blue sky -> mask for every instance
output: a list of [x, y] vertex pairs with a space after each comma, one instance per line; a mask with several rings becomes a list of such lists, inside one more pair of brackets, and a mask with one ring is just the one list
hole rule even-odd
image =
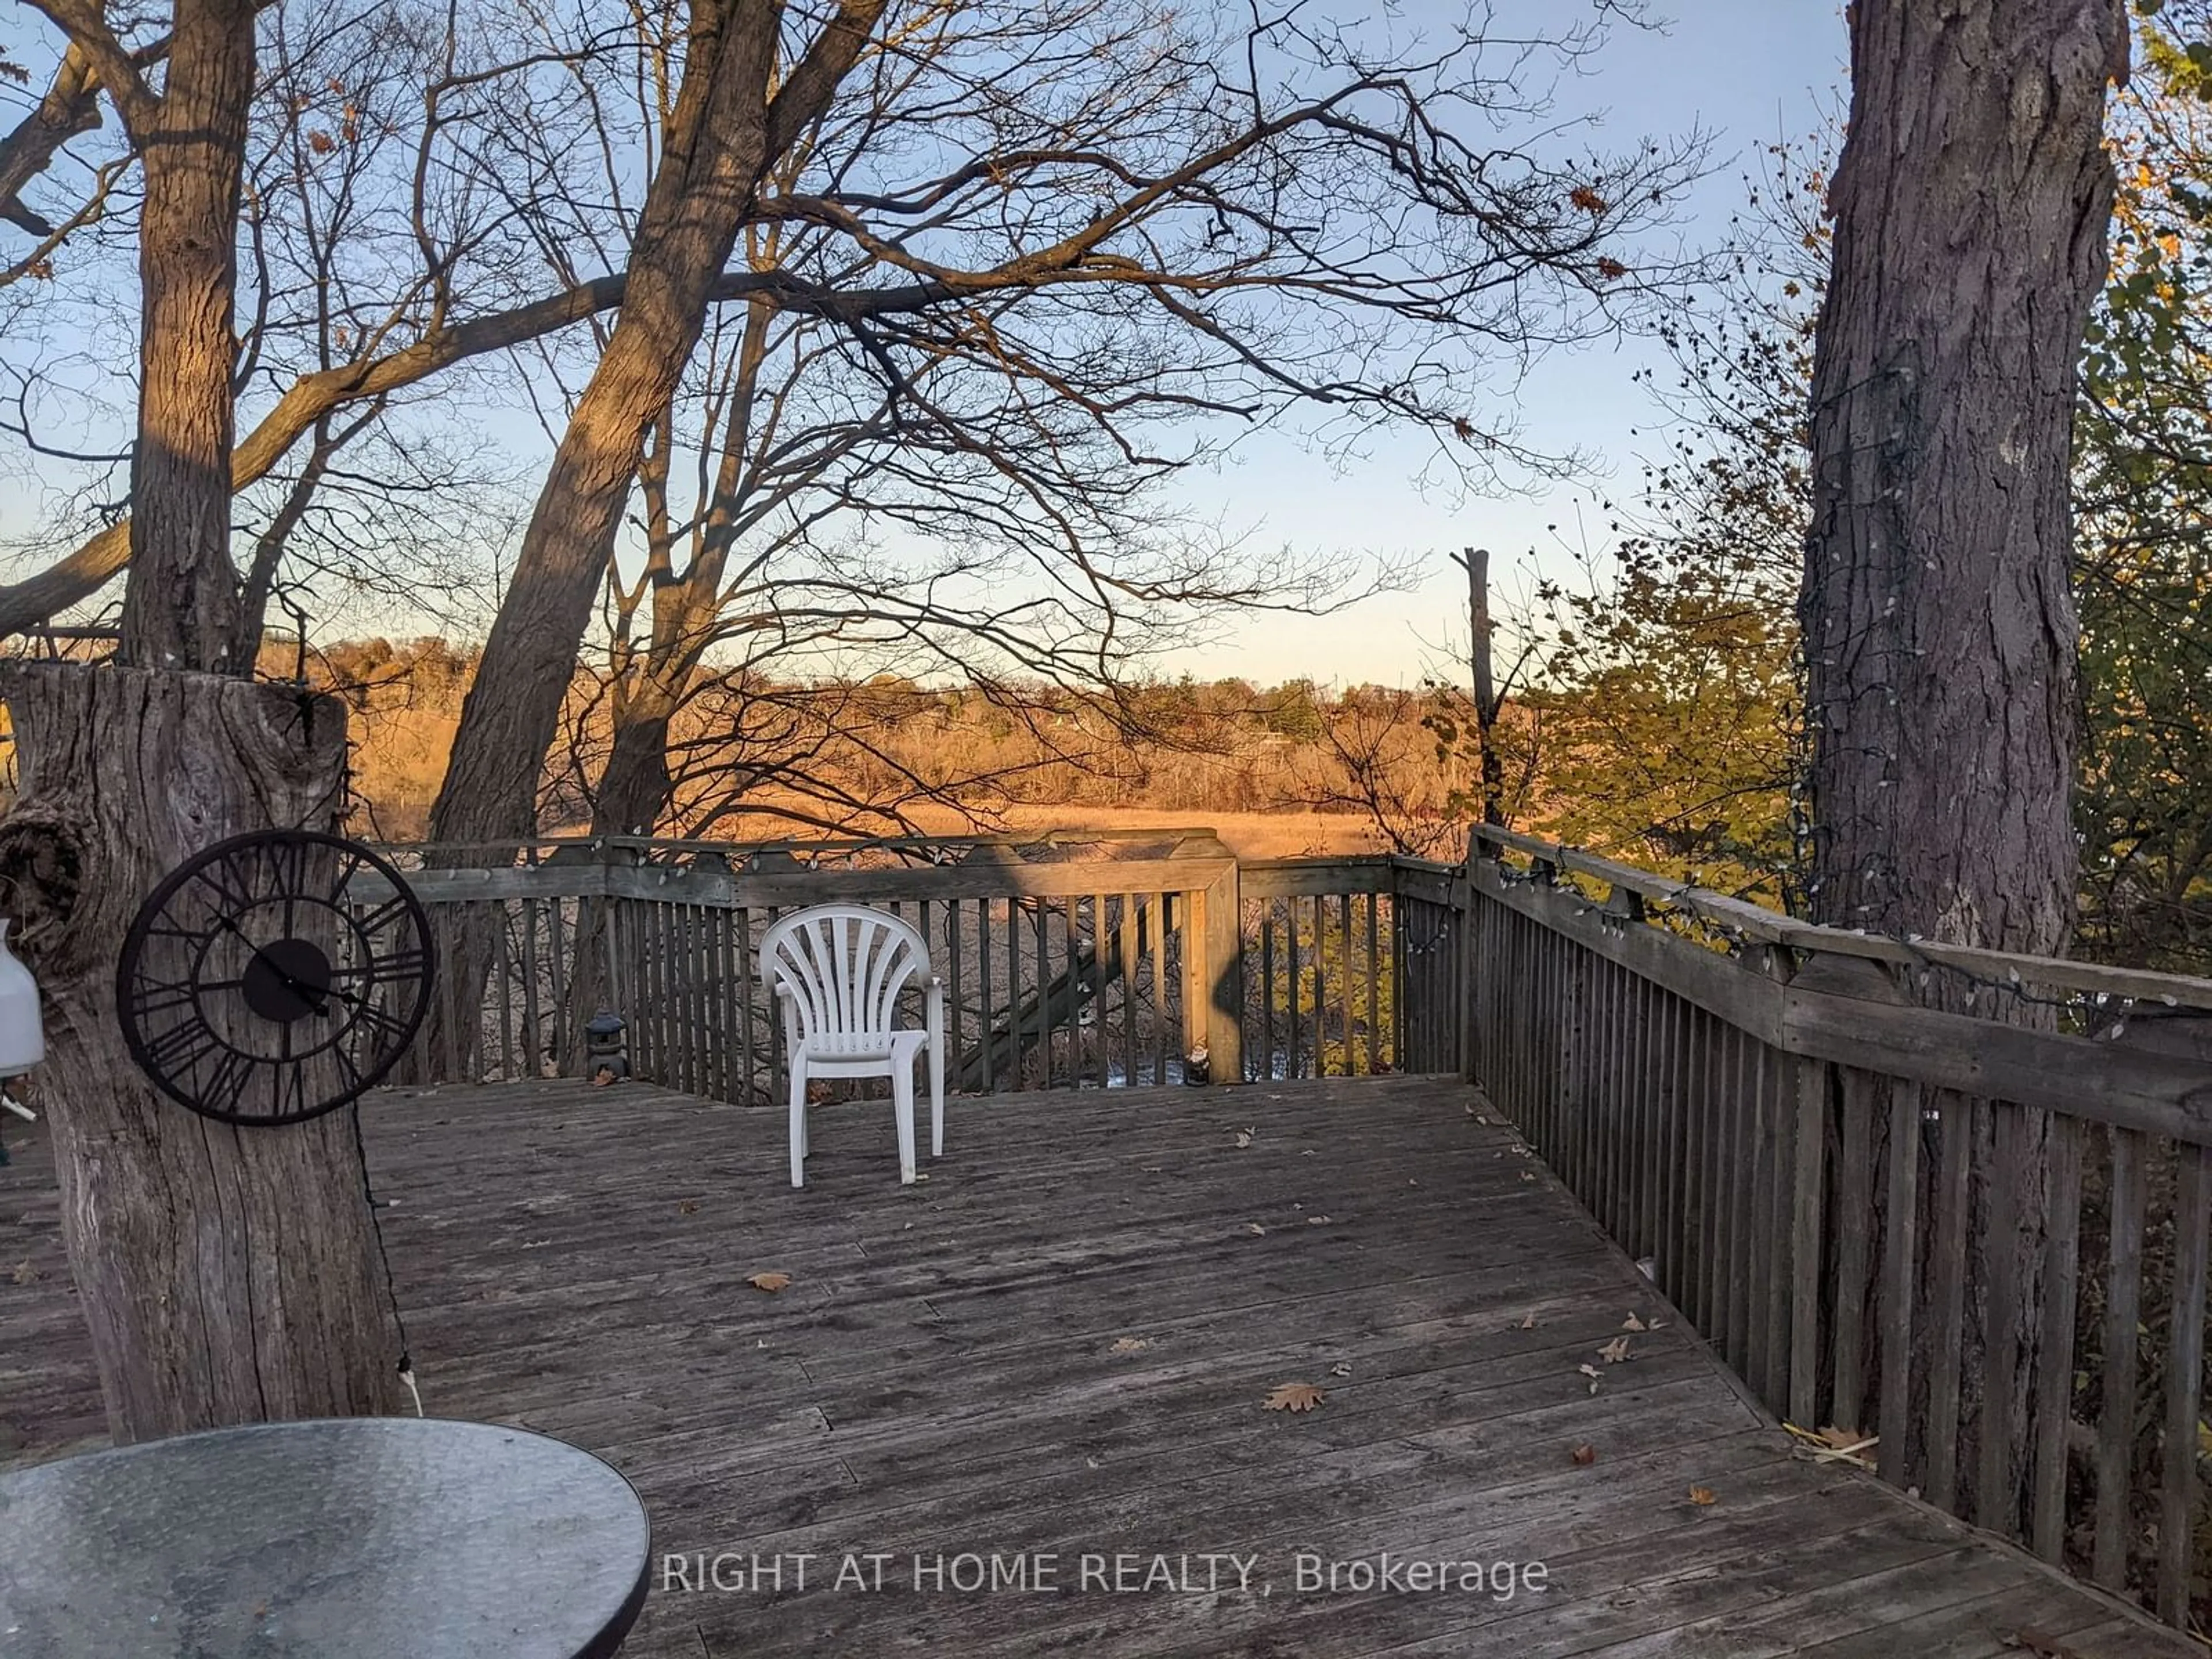
[[[1424, 497], [1408, 484], [1420, 454], [1383, 448], [1339, 476], [1302, 445], [1286, 437], [1251, 445], [1240, 462], [1189, 489], [1190, 499], [1252, 532], [1261, 543], [1417, 557], [1429, 577], [1410, 591], [1380, 596], [1325, 617], [1255, 617], [1208, 646], [1173, 654], [1165, 666], [1206, 679], [1238, 674], [1266, 684], [1302, 675], [1325, 681], [1414, 684], [1463, 613], [1464, 578], [1446, 560], [1448, 550], [1474, 544], [1492, 549], [1494, 579], [1503, 589], [1533, 550], [1557, 548], [1547, 525], [1571, 528], [1576, 505], [1606, 486], [1606, 477], [1530, 498], [1449, 502]], [[1687, 204], [1676, 233], [1691, 246], [1718, 240], [1742, 199], [1741, 176], [1764, 143], [1805, 136], [1842, 104], [1849, 45], [1837, 0], [1656, 0], [1654, 14], [1670, 18], [1662, 33], [1621, 31], [1583, 81], [1562, 89], [1562, 102], [1603, 114], [1599, 137], [1615, 143], [1701, 126], [1714, 137], [1713, 172]], [[1595, 452], [1613, 479], [1632, 476], [1639, 444], [1633, 429], [1650, 427], [1654, 410], [1630, 375], [1663, 357], [1648, 343], [1628, 339], [1541, 362], [1518, 396], [1524, 436], [1541, 449]], [[1555, 550], [1538, 561], [1564, 574], [1566, 562]]]
[[[1223, 469], [1185, 479], [1179, 502], [1247, 534], [1257, 547], [1377, 556], [1428, 573], [1425, 580], [1321, 618], [1257, 615], [1226, 626], [1211, 643], [1165, 655], [1161, 668], [1206, 678], [1240, 675], [1264, 684], [1301, 676], [1334, 683], [1416, 684], [1439, 660], [1437, 649], [1463, 621], [1463, 580], [1445, 557], [1449, 550], [1474, 543], [1491, 548], [1498, 585], [1509, 592], [1536, 548], [1554, 547], [1536, 561], [1566, 574], [1547, 525], [1572, 526], [1577, 506], [1635, 472], [1638, 426], [1649, 427], [1656, 414], [1632, 374], [1662, 360], [1651, 343], [1630, 338], [1543, 361], [1514, 398], [1521, 436], [1541, 451], [1590, 453], [1601, 460], [1595, 475], [1535, 496], [1455, 501], [1419, 491], [1412, 481], [1429, 453], [1422, 441], [1375, 441], [1357, 459], [1317, 453], [1290, 433], [1267, 434], [1240, 447]], [[1574, 148], [1620, 149], [1642, 137], [1702, 129], [1712, 137], [1711, 173], [1689, 199], [1671, 234], [1692, 248], [1717, 243], [1742, 200], [1741, 176], [1767, 143], [1805, 136], [1840, 104], [1847, 45], [1839, 0], [1648, 0], [1664, 26], [1655, 31], [1622, 28], [1584, 74], [1558, 88], [1559, 116], [1599, 116], [1595, 132], [1571, 136]], [[1567, 27], [1591, 14], [1598, 0], [1490, 0], [1503, 33]], [[523, 410], [483, 410], [488, 423], [514, 452], [528, 499], [548, 446]], [[1465, 0], [1383, 0], [1375, 16], [1395, 34], [1463, 15]], [[27, 531], [44, 509], [35, 488], [0, 477], [0, 534]], [[337, 626], [396, 626], [391, 618], [336, 618]]]

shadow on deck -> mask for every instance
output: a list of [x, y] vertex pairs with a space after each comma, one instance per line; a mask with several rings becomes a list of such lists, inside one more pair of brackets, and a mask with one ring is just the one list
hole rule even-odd
[[[642, 1659], [815, 1653], [1652, 1656], [2184, 1656], [2192, 1645], [1851, 1468], [1808, 1462], [1743, 1393], [1509, 1129], [1474, 1117], [1474, 1093], [1450, 1081], [1395, 1079], [1219, 1089], [1090, 1091], [950, 1103], [947, 1156], [923, 1183], [899, 1188], [886, 1104], [831, 1108], [818, 1121], [805, 1191], [787, 1186], [781, 1117], [635, 1086], [600, 1091], [563, 1081], [386, 1096], [368, 1108], [368, 1146], [424, 1403], [434, 1414], [520, 1422], [605, 1455], [639, 1486], [655, 1522], [656, 1589], [625, 1652]], [[100, 1433], [98, 1402], [59, 1247], [50, 1164], [35, 1138], [0, 1176], [0, 1463], [71, 1450]], [[1385, 1550], [1394, 1561], [1480, 1563], [1482, 1585], [1379, 1589], [1364, 1578]], [[1326, 1402], [1300, 1416], [1262, 1410], [1262, 1397], [1287, 1381], [1324, 1389]], [[1500, 1593], [1497, 1564], [1541, 1563], [1548, 1585]], [[1031, 1584], [960, 1594], [953, 1586], [993, 1565]], [[1337, 1564], [1336, 1589], [1301, 1589], [1300, 1565]], [[792, 1279], [772, 1296], [746, 1281], [770, 1271]]]

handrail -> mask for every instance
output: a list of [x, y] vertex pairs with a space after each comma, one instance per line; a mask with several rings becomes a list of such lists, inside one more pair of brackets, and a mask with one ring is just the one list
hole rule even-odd
[[[1454, 866], [1383, 854], [1239, 861], [1208, 827], [943, 838], [918, 848], [932, 857], [854, 864], [817, 856], [836, 844], [704, 842], [643, 837], [556, 838], [477, 851], [473, 863], [410, 845], [392, 849], [467, 971], [453, 975], [422, 1063], [426, 1075], [453, 1080], [517, 1075], [517, 1054], [573, 1071], [583, 1064], [580, 1025], [604, 1006], [633, 1021], [632, 1064], [675, 1087], [751, 1099], [775, 1072], [775, 1030], [749, 979], [753, 938], [779, 909], [831, 899], [887, 904], [924, 920], [951, 969], [954, 1013], [973, 1041], [954, 1074], [966, 1087], [1006, 1087], [1017, 1075], [1059, 1086], [1167, 1079], [1194, 1046], [1206, 1048], [1212, 1079], [1459, 1069], [1465, 1022], [1455, 1012], [1465, 976], [1465, 878]], [[367, 913], [389, 897], [386, 883], [364, 876], [349, 896]], [[471, 1013], [464, 984], [487, 987], [482, 1015]]]
[[1507, 848], [1553, 868], [1589, 877], [1644, 899], [1686, 912], [1755, 943], [1916, 968], [1942, 966], [1985, 977], [2008, 979], [2103, 996], [2212, 1010], [2212, 979], [1961, 945], [1911, 934], [1902, 939], [1802, 921], [1759, 905], [1634, 868], [1573, 847], [1489, 825], [1479, 825], [1470, 833], [1471, 848]]
[[[1481, 825], [1472, 833], [1466, 884], [1476, 967], [1468, 1012], [1469, 1071], [1497, 1109], [1771, 1409], [1797, 1425], [1866, 1446], [1881, 1477], [2124, 1594], [2147, 1586], [2168, 1622], [2188, 1624], [2203, 1506], [2198, 1474], [2212, 1195], [2212, 981], [1818, 927], [1539, 838]], [[1939, 967], [2017, 991], [2057, 987], [2080, 998], [2041, 997], [2088, 1019], [2094, 1036], [1930, 1006], [1908, 977]], [[1662, 911], [1689, 917], [1731, 941], [1721, 948]]]
[[470, 842], [404, 842], [372, 843], [386, 854], [425, 855], [544, 848], [602, 852], [618, 849], [653, 853], [757, 855], [775, 852], [839, 854], [859, 851], [927, 851], [943, 848], [1007, 847], [1179, 840], [1218, 840], [1218, 830], [1202, 824], [1091, 830], [1066, 826], [1006, 832], [834, 838], [785, 837], [753, 841], [598, 835], [580, 831]]

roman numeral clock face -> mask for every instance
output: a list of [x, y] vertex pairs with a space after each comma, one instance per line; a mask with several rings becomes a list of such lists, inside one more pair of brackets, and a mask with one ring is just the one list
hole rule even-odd
[[435, 967], [424, 910], [397, 870], [367, 848], [334, 836], [282, 830], [236, 836], [196, 855], [166, 878], [148, 897], [126, 938], [118, 973], [118, 1007], [127, 1048], [151, 1080], [173, 1100], [207, 1117], [240, 1124], [277, 1124], [309, 1119], [348, 1103], [385, 1077], [410, 1046], [427, 1011]]

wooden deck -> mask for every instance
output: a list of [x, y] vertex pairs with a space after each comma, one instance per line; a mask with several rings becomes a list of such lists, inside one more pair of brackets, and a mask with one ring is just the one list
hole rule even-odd
[[[775, 1654], [1540, 1656], [2047, 1656], [2155, 1659], [2202, 1651], [1853, 1469], [1810, 1462], [1758, 1410], [1507, 1128], [1475, 1121], [1470, 1092], [1446, 1081], [1387, 1079], [1218, 1090], [1098, 1091], [951, 1103], [947, 1156], [920, 1185], [898, 1188], [887, 1104], [831, 1108], [818, 1121], [807, 1190], [788, 1188], [779, 1117], [649, 1090], [544, 1083], [383, 1097], [368, 1111], [371, 1160], [424, 1402], [433, 1413], [520, 1422], [595, 1449], [633, 1479], [654, 1518], [657, 1587], [625, 1653], [646, 1659]], [[61, 1255], [45, 1147], [15, 1127], [0, 1181], [0, 1462], [52, 1455], [99, 1438], [99, 1407]], [[1481, 1587], [1367, 1589], [1361, 1566], [1392, 1559], [1481, 1563]], [[1263, 1395], [1290, 1381], [1327, 1390], [1320, 1408], [1298, 1416], [1261, 1409]], [[1498, 1563], [1543, 1567], [1547, 1586], [1498, 1593]], [[1337, 1589], [1300, 1592], [1312, 1563], [1337, 1564]], [[1030, 1587], [953, 1588], [991, 1566]], [[774, 1295], [745, 1282], [770, 1271], [792, 1279]]]

